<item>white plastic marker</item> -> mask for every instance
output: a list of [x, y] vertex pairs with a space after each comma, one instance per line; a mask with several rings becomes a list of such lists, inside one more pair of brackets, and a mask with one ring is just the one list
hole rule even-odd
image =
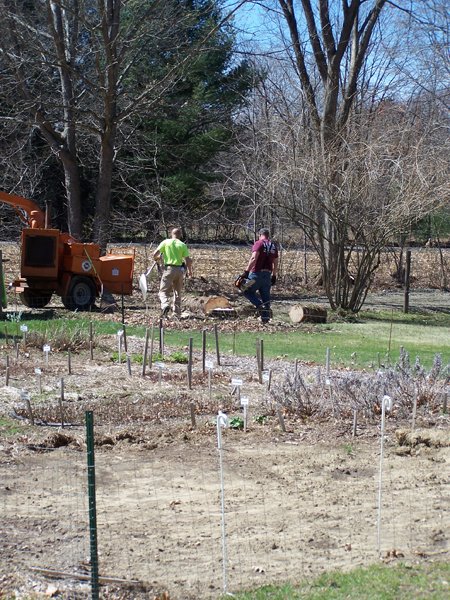
[[214, 367], [214, 361], [210, 360], [205, 360], [205, 367], [208, 371], [208, 381], [209, 399], [211, 402], [212, 390], [211, 378], [212, 376], [212, 371]]
[[23, 340], [25, 347], [26, 345], [26, 340], [28, 329], [27, 325], [23, 324], [20, 326], [20, 330], [23, 334]]
[[382, 470], [384, 450], [385, 417], [386, 411], [391, 411], [393, 404], [392, 398], [388, 395], [384, 395], [381, 404], [381, 431], [380, 454], [379, 477], [378, 502], [378, 512], [377, 535], [377, 544], [378, 552], [380, 555], [381, 547], [381, 522], [382, 500]]
[[121, 362], [121, 355], [122, 341], [124, 332], [123, 330], [119, 330], [117, 333], [118, 341], [118, 359], [119, 365]]
[[226, 414], [219, 410], [217, 418], [217, 439], [219, 454], [220, 483], [221, 485], [221, 515], [222, 537], [223, 568], [223, 590], [226, 595], [227, 592], [227, 557], [226, 536], [225, 513], [224, 481], [223, 462], [222, 428], [226, 428], [228, 425], [228, 418]]
[[248, 418], [248, 413], [249, 399], [246, 397], [242, 397], [240, 403], [244, 410], [244, 432], [248, 431], [247, 430]]
[[155, 361], [154, 366], [158, 368], [158, 382], [161, 387], [162, 379], [162, 371], [165, 367], [165, 363], [161, 362], [156, 362]]
[[45, 363], [47, 367], [49, 363], [49, 354], [51, 350], [51, 349], [50, 345], [46, 344], [43, 347], [43, 351], [45, 354]]
[[42, 376], [42, 370], [39, 368], [35, 368], [35, 373], [38, 377], [39, 393], [42, 394], [42, 379], [41, 374]]

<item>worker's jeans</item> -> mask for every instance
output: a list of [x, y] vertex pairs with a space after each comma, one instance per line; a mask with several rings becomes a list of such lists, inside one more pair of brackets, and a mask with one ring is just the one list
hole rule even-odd
[[161, 309], [163, 310], [171, 305], [171, 301], [174, 303], [172, 307], [175, 314], [180, 315], [181, 313], [181, 295], [184, 277], [184, 268], [180, 267], [168, 266], [169, 267], [164, 267], [164, 269], [160, 284], [159, 296], [161, 304]]
[[267, 323], [270, 319], [270, 300], [271, 278], [271, 273], [267, 271], [262, 271], [258, 272], [250, 273], [248, 279], [255, 282], [251, 288], [244, 292], [244, 296], [255, 306], [258, 308], [262, 322]]

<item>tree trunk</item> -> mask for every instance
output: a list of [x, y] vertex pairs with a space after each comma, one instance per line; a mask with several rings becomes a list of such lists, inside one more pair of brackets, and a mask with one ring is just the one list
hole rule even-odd
[[65, 183], [67, 198], [67, 210], [68, 228], [69, 232], [74, 238], [79, 239], [81, 238], [82, 221], [81, 216], [81, 189], [79, 171], [77, 164], [71, 157], [67, 158], [63, 158], [62, 161], [64, 169]]
[[115, 137], [115, 132], [110, 131], [105, 134], [102, 141], [99, 173], [96, 197], [95, 226], [94, 224], [94, 238], [104, 252], [109, 238], [109, 229], [111, 206], [111, 194], [114, 153], [113, 141]]

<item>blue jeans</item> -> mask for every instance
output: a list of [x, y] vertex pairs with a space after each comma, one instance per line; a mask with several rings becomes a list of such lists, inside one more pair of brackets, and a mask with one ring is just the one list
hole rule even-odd
[[252, 304], [258, 308], [260, 313], [262, 322], [267, 323], [270, 319], [270, 300], [271, 278], [271, 273], [267, 271], [262, 271], [258, 272], [254, 272], [250, 273], [248, 279], [255, 282], [251, 288], [243, 293], [243, 294]]

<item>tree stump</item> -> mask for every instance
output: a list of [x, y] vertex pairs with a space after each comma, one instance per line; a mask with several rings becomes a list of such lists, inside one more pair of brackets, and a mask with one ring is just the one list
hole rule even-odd
[[209, 314], [213, 311], [217, 309], [232, 309], [230, 301], [226, 298], [222, 296], [205, 296], [198, 299], [199, 304], [201, 305], [202, 309], [205, 314]]
[[290, 319], [294, 323], [310, 322], [321, 323], [326, 323], [327, 319], [327, 311], [324, 307], [316, 305], [295, 305], [290, 309], [289, 314]]

